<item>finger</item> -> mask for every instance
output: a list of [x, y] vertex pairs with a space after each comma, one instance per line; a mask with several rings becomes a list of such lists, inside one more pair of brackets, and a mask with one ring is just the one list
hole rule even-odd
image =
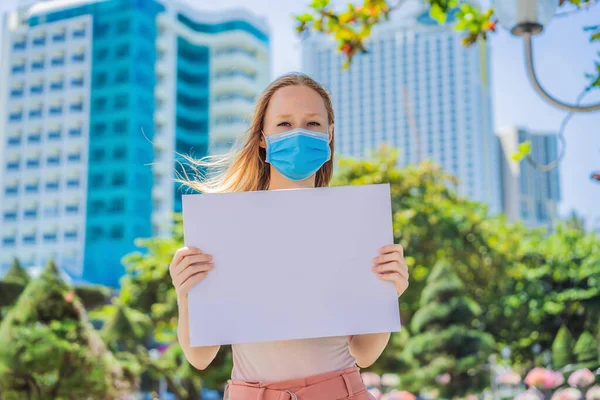
[[397, 252], [392, 252], [394, 253], [389, 253], [378, 256], [373, 259], [374, 264], [382, 264], [392, 262], [401, 262], [402, 258], [401, 254]]
[[175, 267], [183, 260], [183, 258], [189, 255], [196, 254], [201, 254], [202, 252], [201, 250], [196, 247], [192, 246], [188, 246], [190, 247], [185, 247], [181, 248], [176, 251], [171, 263], [169, 269], [172, 272]]
[[204, 272], [193, 275], [192, 277], [191, 277], [184, 283], [179, 287], [178, 291], [177, 291], [179, 295], [186, 295], [187, 297], [188, 292], [197, 284], [200, 282], [207, 276], [208, 272]]
[[192, 276], [198, 273], [206, 272], [214, 269], [214, 265], [207, 263], [203, 263], [201, 264], [196, 264], [192, 265], [188, 268], [187, 268], [173, 280], [173, 284], [176, 288], [182, 285]]
[[379, 273], [377, 274], [379, 278], [383, 280], [390, 281], [398, 282], [403, 279], [399, 272], [389, 272], [387, 273]]
[[399, 262], [396, 261], [377, 265], [372, 268], [373, 271], [378, 273], [395, 272], [400, 272], [400, 268], [401, 266]]
[[206, 254], [200, 254], [194, 255], [186, 256], [174, 270], [175, 276], [177, 276], [191, 265], [201, 263], [210, 263], [213, 259], [212, 255]]
[[404, 250], [401, 244], [393, 244], [391, 245], [387, 245], [382, 247], [379, 252], [382, 254], [394, 253], [395, 252], [399, 253], [403, 258], [404, 254]]

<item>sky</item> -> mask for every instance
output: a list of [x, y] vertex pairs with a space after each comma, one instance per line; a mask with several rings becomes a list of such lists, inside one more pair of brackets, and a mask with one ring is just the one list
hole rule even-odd
[[[550, 94], [565, 102], [573, 103], [587, 83], [585, 73], [595, 70], [594, 60], [600, 60], [600, 44], [589, 44], [589, 34], [583, 31], [584, 26], [600, 24], [600, 4], [588, 10], [564, 17], [554, 18], [542, 33], [534, 38], [534, 60], [540, 81]], [[511, 125], [519, 125], [530, 129], [556, 132], [566, 112], [557, 109], [543, 101], [532, 88], [526, 76], [523, 41], [500, 28], [490, 39], [494, 129]], [[600, 112], [574, 115], [566, 129], [567, 151], [560, 168], [562, 202], [560, 211], [563, 216], [575, 209], [592, 228], [597, 218], [600, 229], [600, 183], [590, 181], [590, 172], [600, 170]], [[301, 70], [300, 43], [294, 30], [292, 15], [307, 11], [310, 0], [206, 0], [183, 0], [202, 9], [211, 10], [223, 10], [235, 7], [249, 8], [253, 13], [267, 18], [271, 36], [271, 74], [273, 78], [290, 71]], [[584, 101], [591, 103], [600, 101], [600, 88], [588, 95]], [[0, 0], [0, 11], [13, 7], [17, 0]], [[342, 6], [350, 0], [333, 0], [334, 5]], [[484, 6], [489, 5], [489, 0], [481, 0]]]

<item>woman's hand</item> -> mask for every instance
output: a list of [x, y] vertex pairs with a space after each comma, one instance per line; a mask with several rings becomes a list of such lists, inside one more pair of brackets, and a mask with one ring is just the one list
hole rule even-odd
[[380, 279], [390, 281], [394, 282], [394, 284], [399, 297], [405, 292], [409, 285], [409, 275], [408, 268], [404, 260], [403, 247], [400, 245], [390, 245], [380, 248], [380, 255], [373, 260], [374, 264], [372, 268], [373, 272], [377, 274]]
[[181, 296], [187, 297], [189, 290], [206, 277], [209, 271], [213, 269], [212, 256], [204, 253], [198, 248], [190, 246], [181, 248], [177, 250], [170, 265], [169, 269], [173, 284], [176, 290], [178, 298]]

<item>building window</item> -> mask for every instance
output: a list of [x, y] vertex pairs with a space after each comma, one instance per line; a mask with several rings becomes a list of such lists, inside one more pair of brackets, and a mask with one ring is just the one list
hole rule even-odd
[[107, 74], [104, 72], [100, 72], [95, 75], [94, 81], [94, 85], [98, 87], [101, 87], [105, 85], [107, 81]]
[[129, 20], [121, 20], [117, 22], [117, 32], [121, 34], [129, 32], [130, 26]]
[[112, 178], [112, 182], [113, 186], [115, 186], [119, 187], [124, 185], [126, 180], [126, 176], [124, 172], [118, 172], [114, 174]]
[[128, 121], [126, 120], [121, 120], [113, 123], [113, 130], [114, 132], [119, 134], [126, 133], [128, 129]]
[[117, 83], [126, 83], [129, 79], [129, 71], [126, 69], [122, 69], [116, 72], [115, 81]]
[[118, 239], [123, 238], [124, 236], [124, 228], [122, 225], [118, 225], [116, 226], [112, 226], [110, 232], [110, 234], [111, 238]]
[[129, 98], [127, 94], [120, 94], [115, 98], [114, 105], [115, 108], [120, 109], [128, 107], [129, 102]]
[[105, 155], [105, 150], [102, 148], [98, 148], [100, 149], [94, 149], [92, 152], [92, 156], [91, 154], [92, 161], [101, 161], [104, 159]]
[[119, 45], [116, 49], [116, 54], [117, 58], [123, 58], [129, 55], [129, 45], [127, 44], [121, 44], [123, 45]]
[[122, 160], [126, 158], [127, 152], [127, 148], [125, 147], [118, 147], [114, 149], [113, 156], [115, 160]]

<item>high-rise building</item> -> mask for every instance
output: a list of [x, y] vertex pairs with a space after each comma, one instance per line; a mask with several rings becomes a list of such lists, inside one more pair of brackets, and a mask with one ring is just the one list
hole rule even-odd
[[173, 211], [181, 211], [181, 191], [174, 179], [180, 153], [200, 158], [210, 153], [222, 153], [249, 126], [249, 113], [257, 96], [269, 82], [269, 32], [265, 21], [241, 9], [211, 14], [177, 1], [133, 0], [51, 0], [25, 3], [4, 17], [0, 64], [0, 130], [3, 134], [0, 146], [0, 213], [0, 265], [6, 269], [16, 255], [25, 266], [43, 265], [50, 258], [76, 279], [115, 286], [122, 275], [121, 257], [135, 249], [134, 238], [168, 234]]
[[503, 129], [498, 132], [502, 163], [502, 187], [503, 211], [510, 222], [523, 221], [528, 227], [540, 227], [544, 226], [552, 228], [553, 223], [558, 217], [558, 205], [561, 198], [560, 192], [559, 169], [555, 168], [547, 172], [539, 171], [526, 160], [516, 161], [510, 157], [517, 152], [519, 144], [527, 141], [531, 141], [531, 156], [534, 161], [545, 166], [558, 158], [558, 147], [556, 134], [551, 132], [538, 132], [515, 126]]
[[371, 37], [366, 44], [368, 53], [356, 55], [348, 70], [342, 69], [345, 58], [337, 49], [337, 45], [333, 40], [317, 35], [308, 36], [303, 42], [302, 61], [303, 71], [325, 85], [331, 93], [335, 112], [336, 150], [339, 154], [356, 158], [368, 157], [371, 151], [385, 143], [400, 150], [400, 166], [431, 159], [443, 166], [445, 170], [459, 178], [458, 193], [488, 204], [491, 212], [500, 212], [499, 158], [492, 123], [489, 74], [489, 57], [487, 45], [483, 43], [467, 48], [461, 45], [461, 34], [454, 31], [451, 25], [441, 26], [429, 17], [426, 5], [418, 1], [409, 1], [392, 14], [392, 20], [374, 28]]

